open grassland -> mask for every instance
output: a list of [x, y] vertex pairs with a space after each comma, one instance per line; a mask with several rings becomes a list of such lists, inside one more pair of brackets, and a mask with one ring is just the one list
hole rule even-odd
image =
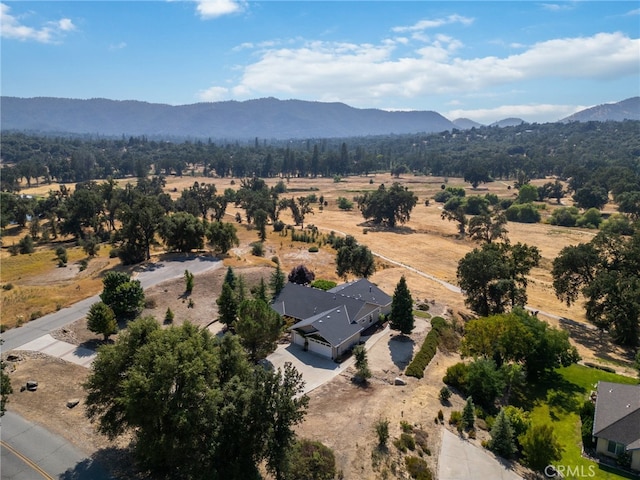
[[[457, 224], [441, 219], [442, 205], [433, 201], [432, 197], [444, 185], [465, 188], [467, 195], [495, 194], [502, 198], [515, 198], [516, 192], [510, 182], [498, 181], [482, 185], [476, 191], [460, 179], [411, 175], [395, 178], [388, 174], [373, 175], [346, 177], [337, 182], [332, 178], [292, 178], [284, 181], [289, 191], [280, 197], [322, 196], [327, 205], [321, 210], [318, 203], [312, 205], [315, 212], [306, 216], [305, 225], [314, 224], [325, 234], [332, 232], [352, 235], [378, 255], [377, 270], [371, 280], [391, 294], [401, 276], [405, 275], [414, 299], [435, 300], [448, 306], [453, 312], [466, 310], [462, 295], [420, 274], [427, 274], [455, 285], [458, 260], [479, 245], [469, 240], [457, 238]], [[543, 223], [525, 224], [509, 222], [507, 226], [509, 238], [512, 243], [520, 242], [538, 246], [542, 256], [540, 266], [532, 270], [529, 278], [528, 303], [531, 308], [541, 311], [541, 317], [553, 325], [566, 328], [567, 324], [553, 317], [563, 317], [586, 324], [581, 302], [570, 307], [558, 300], [553, 292], [551, 270], [553, 260], [563, 247], [589, 241], [596, 234], [594, 230], [552, 226], [543, 222], [556, 206], [554, 201], [540, 204]], [[320, 278], [338, 281], [333, 262], [336, 253], [328, 246], [321, 246], [317, 254], [307, 251], [311, 244], [293, 241], [269, 230], [264, 258], [251, 255], [250, 243], [258, 240], [257, 231], [244, 223], [244, 212], [230, 204], [227, 210], [227, 221], [233, 222], [237, 212], [243, 217], [243, 223], [237, 226], [241, 244], [223, 261], [230, 266], [275, 266], [271, 259], [277, 256], [285, 273], [298, 264], [305, 264]], [[396, 181], [409, 188], [418, 196], [418, 202], [411, 215], [410, 221], [393, 230], [374, 228], [365, 222], [358, 210], [344, 211], [338, 208], [337, 199], [342, 196], [352, 201], [355, 196], [378, 188], [380, 184], [389, 185]], [[626, 367], [628, 360], [627, 353], [591, 332], [575, 332], [577, 345], [583, 357]], [[185, 175], [185, 177], [168, 176], [165, 190], [175, 199], [195, 182], [214, 184], [220, 194], [227, 188], [239, 189], [240, 179], [224, 179]], [[74, 278], [70, 285], [59, 283], [65, 303], [99, 292], [101, 288], [99, 277], [89, 276]], [[12, 282], [16, 288], [27, 288], [25, 278], [37, 276], [37, 268], [26, 260], [24, 272], [20, 272], [25, 256], [3, 257], [3, 261], [14, 258], [17, 265], [11, 265], [6, 274], [3, 267], [1, 283]], [[41, 310], [43, 314], [56, 307], [56, 300], [46, 309], [38, 305], [31, 307], [30, 302], [37, 303], [38, 294], [31, 290], [26, 297], [26, 311]], [[16, 311], [2, 309], [2, 322], [8, 326], [15, 324]], [[58, 185], [41, 185], [23, 192], [42, 196]], [[46, 277], [56, 270], [54, 260], [42, 260], [42, 276]], [[282, 211], [281, 218], [288, 223], [294, 223], [288, 211]], [[42, 286], [43, 296], [52, 297], [51, 286]], [[267, 185], [275, 185], [281, 178], [266, 179]], [[120, 187], [135, 179], [119, 180]], [[535, 180], [533, 184], [543, 184], [546, 180]], [[48, 258], [45, 253], [43, 258], [54, 259], [51, 250]], [[104, 268], [113, 268], [115, 263], [110, 262]], [[542, 316], [543, 311], [553, 316]], [[109, 249], [103, 246], [103, 254]]]

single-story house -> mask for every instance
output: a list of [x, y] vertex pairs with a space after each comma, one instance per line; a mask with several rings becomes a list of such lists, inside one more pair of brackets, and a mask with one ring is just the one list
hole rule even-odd
[[596, 439], [596, 453], [615, 458], [626, 451], [631, 457], [631, 468], [640, 472], [640, 385], [630, 385], [599, 381], [597, 388], [594, 421], [592, 434]]
[[359, 342], [363, 331], [378, 321], [381, 315], [390, 313], [392, 298], [368, 280], [362, 279], [337, 286], [327, 291], [288, 282], [273, 302], [271, 307], [282, 316], [290, 318], [295, 323], [290, 327], [292, 343], [312, 352], [334, 359], [338, 358]]

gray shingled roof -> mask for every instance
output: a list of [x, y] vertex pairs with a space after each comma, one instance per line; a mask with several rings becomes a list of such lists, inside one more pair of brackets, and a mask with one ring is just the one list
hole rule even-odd
[[349, 297], [361, 300], [381, 306], [389, 305], [392, 301], [392, 297], [387, 294], [367, 279], [361, 279], [337, 286], [329, 290], [330, 293], [337, 293]]
[[597, 397], [592, 435], [625, 444], [627, 450], [640, 449], [640, 385], [630, 385], [599, 381], [597, 388]]
[[337, 306], [344, 305], [351, 319], [357, 319], [359, 313], [366, 305], [364, 300], [346, 296], [292, 283], [287, 283], [283, 289], [273, 302], [272, 308], [277, 311], [280, 315], [284, 315], [301, 320], [307, 319], [313, 316], [333, 309]]
[[362, 325], [352, 322], [344, 305], [334, 308], [297, 323], [288, 329], [290, 330], [297, 329], [302, 327], [311, 326], [326, 340], [332, 345], [336, 347], [344, 342], [363, 329]]

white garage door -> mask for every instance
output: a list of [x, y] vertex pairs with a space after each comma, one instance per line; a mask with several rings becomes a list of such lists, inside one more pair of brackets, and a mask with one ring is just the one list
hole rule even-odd
[[312, 352], [316, 353], [329, 358], [332, 358], [332, 349], [330, 345], [323, 343], [311, 338], [308, 338], [308, 350]]
[[297, 345], [304, 347], [305, 341], [304, 337], [297, 332], [298, 331], [293, 330], [292, 333], [292, 342]]

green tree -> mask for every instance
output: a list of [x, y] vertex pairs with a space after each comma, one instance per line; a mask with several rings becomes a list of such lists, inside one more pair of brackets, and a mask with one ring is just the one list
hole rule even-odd
[[234, 272], [231, 266], [230, 265], [227, 269], [224, 280], [224, 283], [228, 283], [232, 290], [235, 289], [236, 285], [236, 277]]
[[488, 448], [496, 454], [504, 458], [509, 459], [513, 456], [516, 451], [516, 447], [514, 439], [514, 432], [509, 418], [505, 413], [504, 408], [502, 408], [496, 417], [490, 432], [491, 438], [488, 444]]
[[631, 238], [625, 238], [619, 235], [601, 232], [589, 243], [563, 248], [553, 262], [552, 272], [554, 289], [557, 297], [570, 305], [578, 300], [579, 295], [584, 296], [586, 315], [588, 320], [602, 330], [608, 330], [617, 343], [630, 346], [637, 346], [640, 342], [640, 232], [636, 232]]
[[[444, 209], [441, 214], [441, 219], [451, 221], [458, 223], [458, 234], [461, 239], [465, 237], [466, 233], [466, 228], [468, 223], [468, 219], [466, 215], [465, 209], [461, 201], [456, 208]], [[452, 197], [455, 198], [460, 198], [458, 197]]]
[[267, 304], [269, 303], [269, 297], [268, 295], [266, 283], [265, 284], [264, 278], [261, 277], [255, 294], [255, 298], [262, 301]]
[[471, 163], [464, 172], [464, 181], [471, 183], [473, 189], [476, 189], [480, 183], [485, 183], [490, 182], [493, 180], [489, 174], [486, 166], [475, 163]]
[[233, 247], [239, 246], [239, 240], [237, 236], [237, 230], [233, 224], [225, 222], [216, 221], [209, 224], [206, 230], [206, 236], [215, 253], [221, 255], [225, 255]]
[[263, 462], [278, 478], [285, 470], [284, 458], [292, 445], [294, 437], [293, 426], [302, 420], [309, 399], [301, 395], [303, 382], [300, 375], [290, 364], [275, 372], [253, 367], [248, 361], [236, 338], [230, 335], [219, 338], [188, 323], [181, 326], [161, 329], [155, 320], [148, 318], [132, 322], [115, 343], [100, 349], [85, 386], [87, 393], [87, 416], [97, 424], [99, 431], [112, 439], [129, 433], [136, 457], [141, 466], [153, 474], [188, 479], [258, 478], [258, 465]]
[[517, 203], [522, 204], [526, 204], [531, 203], [538, 200], [538, 189], [533, 185], [529, 184], [525, 184], [520, 187], [516, 201]]
[[123, 241], [120, 251], [120, 257], [124, 264], [138, 263], [150, 259], [150, 249], [155, 240], [155, 236], [164, 217], [165, 211], [157, 196], [150, 196], [144, 195], [138, 190], [129, 187], [124, 194], [126, 200], [118, 211], [117, 216], [121, 223], [121, 229], [119, 234]]
[[463, 408], [462, 417], [463, 429], [470, 430], [474, 429], [475, 423], [475, 407], [473, 402], [473, 398], [471, 396], [466, 399], [465, 407]]
[[334, 480], [336, 473], [335, 456], [332, 450], [320, 442], [306, 439], [299, 439], [294, 443], [290, 457], [290, 464], [285, 480]]
[[575, 205], [582, 209], [586, 210], [590, 208], [602, 209], [608, 201], [608, 193], [606, 189], [599, 185], [594, 183], [590, 183], [574, 192], [573, 198]]
[[480, 358], [469, 364], [467, 372], [466, 385], [466, 390], [472, 397], [474, 402], [486, 409], [493, 410], [496, 399], [504, 392], [505, 383], [500, 371], [496, 368], [496, 364], [492, 359]]
[[223, 284], [221, 293], [216, 302], [218, 306], [219, 316], [218, 318], [220, 322], [227, 326], [227, 328], [232, 327], [237, 317], [238, 302], [237, 302], [235, 294], [230, 283], [224, 282]]
[[467, 356], [491, 358], [498, 362], [498, 367], [507, 362], [523, 363], [529, 377], [532, 378], [546, 371], [551, 371], [561, 366], [566, 366], [576, 362], [579, 358], [577, 351], [569, 342], [568, 333], [551, 327], [545, 322], [519, 308], [515, 308], [511, 313], [490, 316], [469, 321], [465, 327], [465, 335], [461, 347], [462, 353]]
[[458, 263], [457, 275], [459, 284], [465, 295], [465, 303], [474, 311], [483, 316], [505, 312], [509, 307], [524, 306], [527, 300], [526, 289], [528, 281], [527, 276], [531, 269], [539, 263], [541, 256], [537, 247], [519, 243], [514, 245], [492, 243], [483, 245], [466, 254]]
[[336, 258], [336, 272], [341, 277], [345, 277], [350, 273], [363, 278], [367, 278], [375, 273], [376, 267], [372, 252], [366, 246], [358, 244], [354, 237], [348, 236], [344, 240], [338, 243]]
[[369, 368], [366, 349], [363, 345], [357, 345], [353, 350], [353, 354], [355, 359], [355, 363], [356, 373], [355, 377], [358, 382], [366, 383], [371, 376], [371, 372]]
[[191, 294], [193, 290], [194, 284], [194, 277], [193, 273], [192, 273], [187, 270], [186, 269], [184, 273], [185, 285], [185, 291], [189, 294]]
[[181, 252], [188, 252], [195, 249], [202, 249], [204, 245], [203, 239], [205, 231], [204, 225], [197, 217], [185, 212], [177, 212], [175, 214], [165, 217], [160, 225], [160, 235], [169, 249]]
[[272, 274], [270, 280], [270, 286], [274, 293], [274, 296], [277, 296], [281, 292], [285, 285], [285, 281], [286, 281], [284, 273], [280, 267], [279, 262], [276, 266], [276, 268]]
[[407, 335], [411, 333], [414, 327], [413, 306], [413, 300], [410, 292], [407, 286], [405, 277], [403, 275], [396, 286], [392, 299], [392, 302], [390, 315], [391, 319], [390, 323], [390, 327], [395, 330], [399, 330], [403, 335]]
[[543, 424], [539, 425], [532, 425], [526, 433], [519, 438], [521, 446], [525, 464], [534, 470], [539, 471], [543, 471], [546, 466], [554, 463], [561, 459], [564, 448], [559, 442], [553, 428], [550, 424]]
[[117, 319], [126, 318], [132, 318], [141, 312], [144, 306], [144, 292], [139, 280], [133, 280], [127, 273], [110, 271], [106, 273], [103, 279], [103, 291], [100, 295], [101, 300], [112, 309]]
[[505, 214], [500, 211], [495, 211], [491, 213], [478, 215], [471, 218], [468, 223], [468, 229], [469, 237], [473, 240], [486, 243], [491, 243], [498, 240], [502, 240], [508, 242], [506, 225], [507, 221]]
[[107, 341], [110, 335], [117, 333], [118, 327], [113, 310], [103, 302], [97, 302], [91, 306], [87, 315], [87, 328], [94, 333], [103, 335], [104, 341]]
[[[8, 374], [5, 372], [6, 364], [4, 360], [0, 359], [0, 417], [3, 416], [6, 410], [6, 404], [8, 401], [8, 395], [14, 392], [11, 385], [11, 380]], [[2, 342], [0, 338], [0, 346]]]
[[375, 192], [368, 192], [357, 199], [359, 208], [364, 218], [372, 220], [374, 224], [383, 224], [393, 229], [397, 223], [403, 224], [409, 221], [411, 212], [417, 202], [417, 196], [412, 192], [395, 181], [387, 191], [383, 183]]
[[283, 323], [282, 319], [279, 314], [272, 309], [266, 302], [258, 299], [242, 301], [238, 307], [237, 318], [234, 324], [234, 328], [240, 339], [241, 344], [244, 346], [248, 353], [250, 360], [255, 363], [263, 359], [276, 348], [278, 339], [282, 331]]

